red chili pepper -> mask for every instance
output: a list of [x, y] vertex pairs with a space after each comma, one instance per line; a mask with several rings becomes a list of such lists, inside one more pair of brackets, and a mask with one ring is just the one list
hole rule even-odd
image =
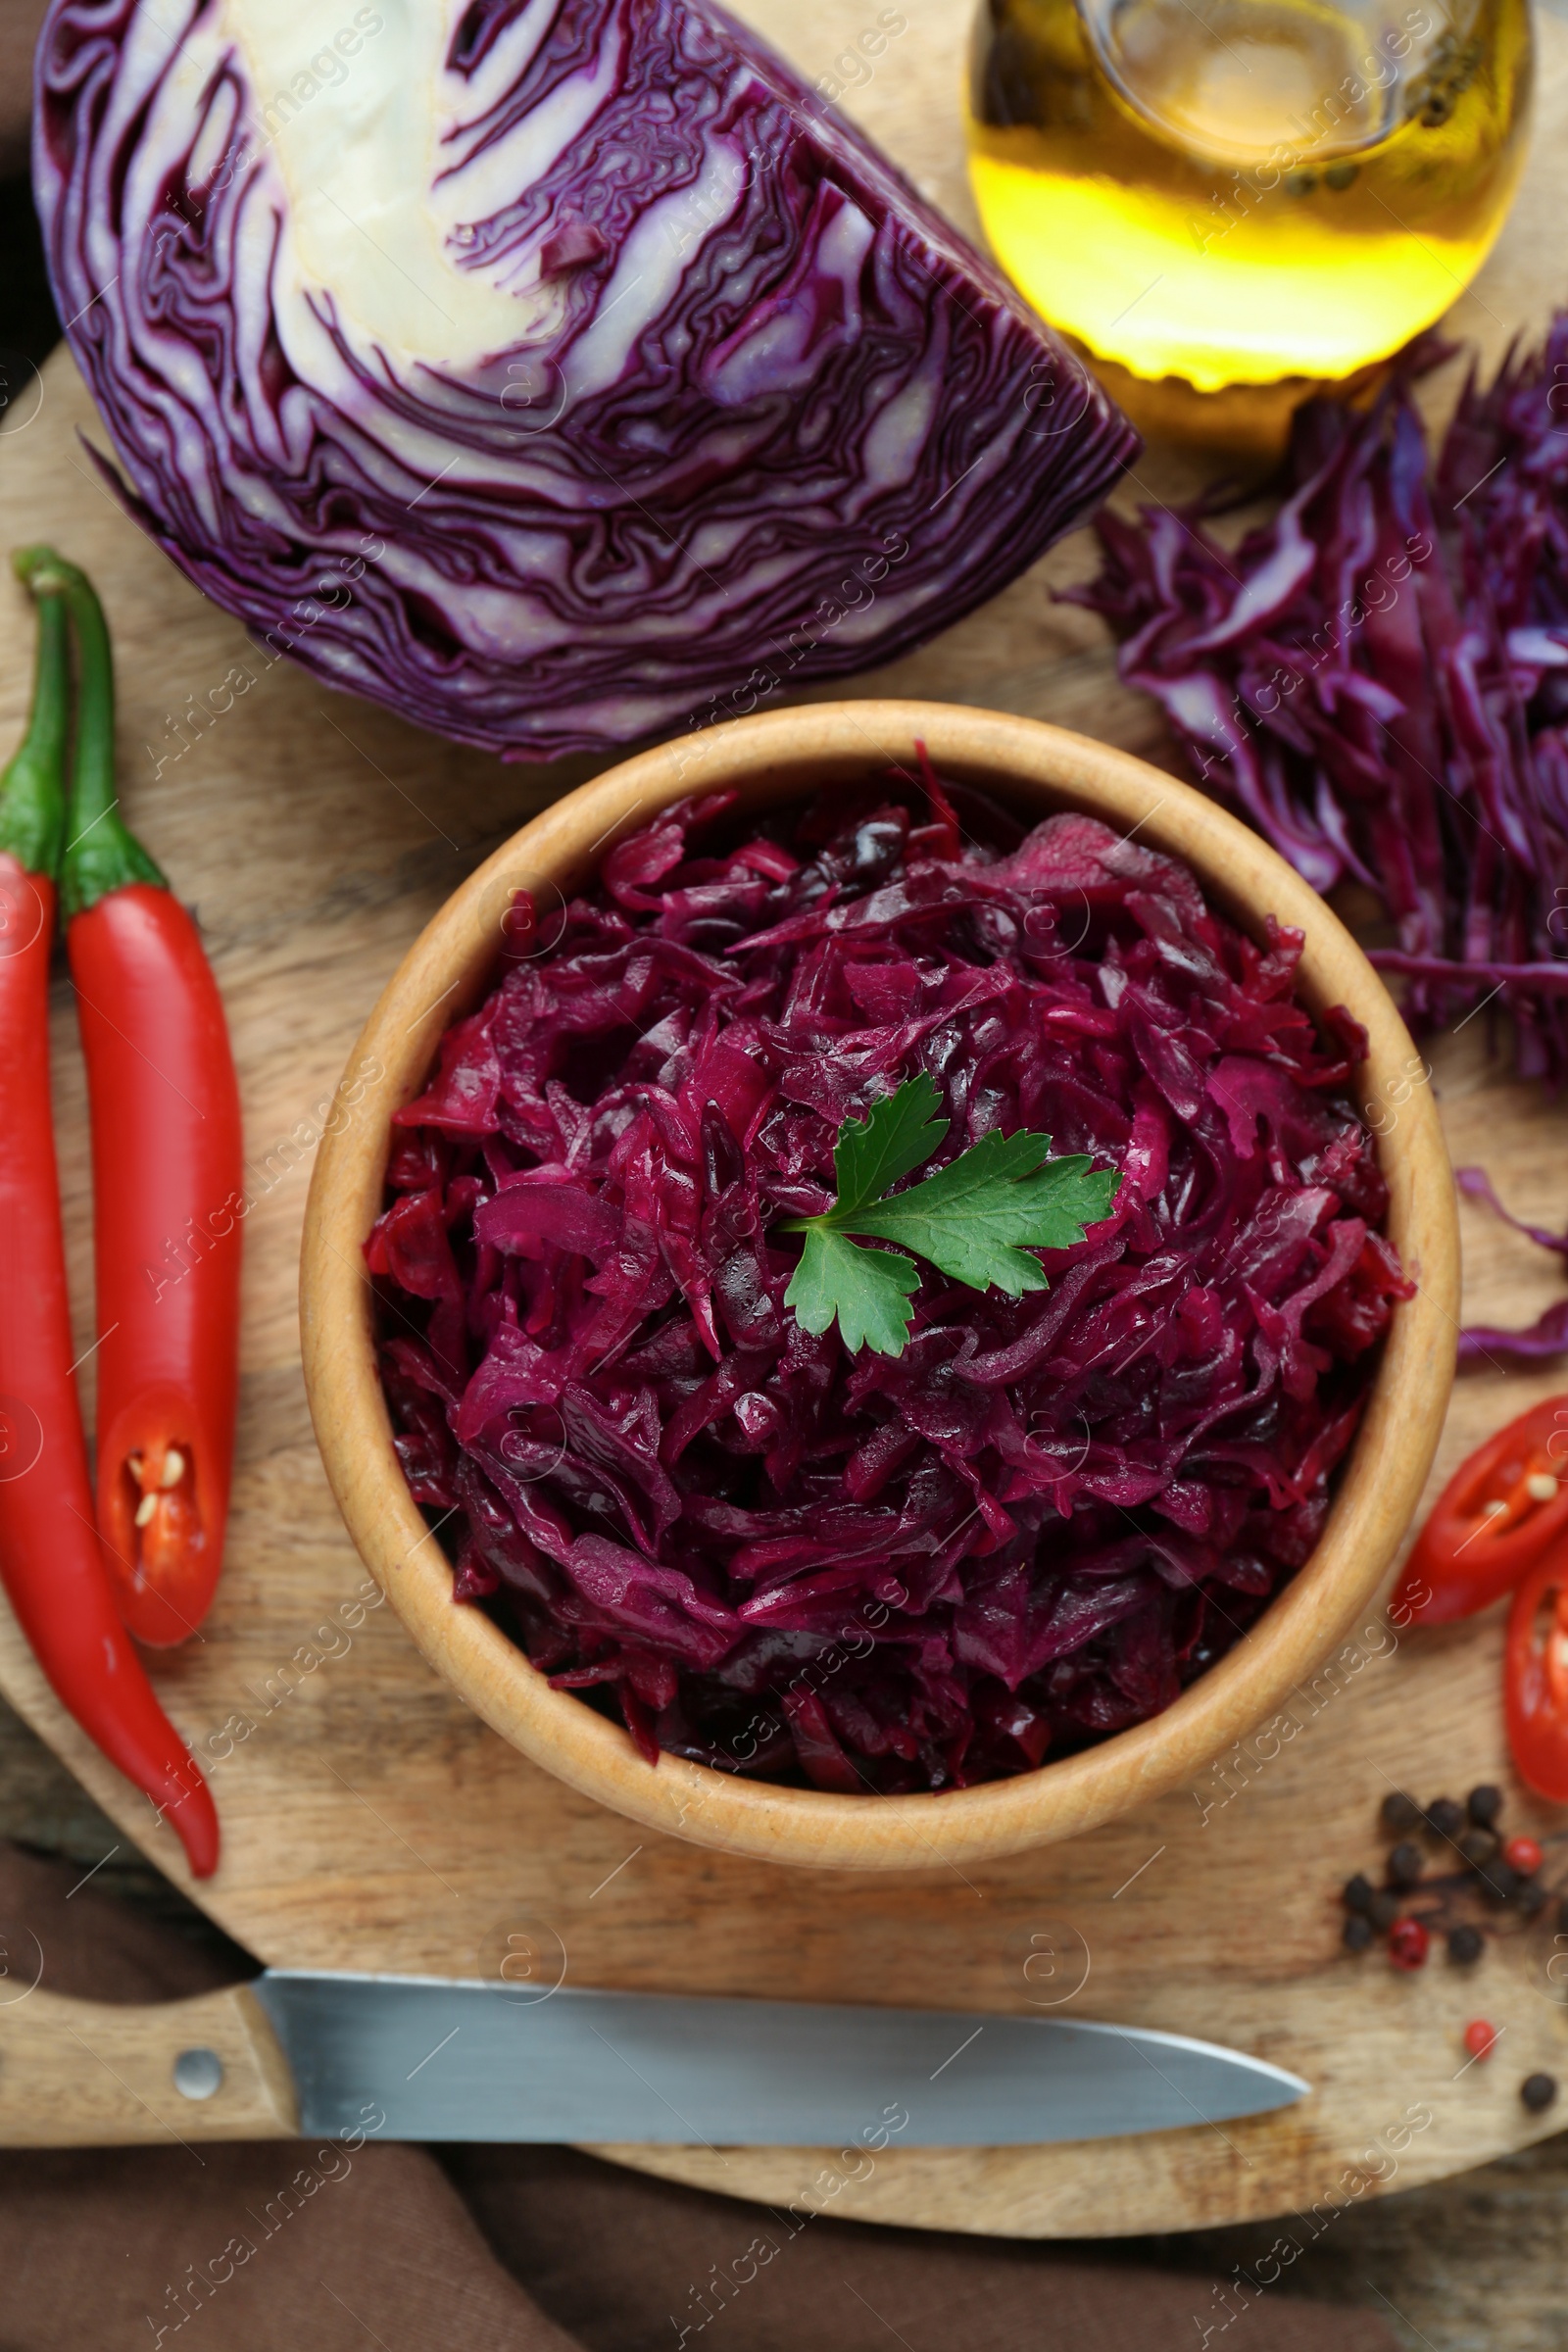
[[114, 665], [102, 610], [88, 580], [73, 566], [56, 563], [78, 652], [78, 710], [61, 897], [86, 1069], [93, 1159], [97, 1338], [97, 1519], [123, 1619], [140, 1642], [172, 1646], [193, 1633], [209, 1607], [220, 1568], [227, 1516], [236, 1414], [241, 1235], [245, 1204], [240, 1098], [222, 1004], [192, 919], [121, 817], [114, 774]]
[[1390, 1607], [1396, 1623], [1443, 1624], [1472, 1615], [1508, 1592], [1568, 1529], [1568, 1395], [1548, 1398], [1497, 1432], [1465, 1460], [1443, 1491], [1409, 1555]]
[[1558, 1546], [1532, 1571], [1516, 1594], [1507, 1629], [1504, 1669], [1505, 1714], [1511, 1750], [1519, 1774], [1532, 1788], [1551, 1801], [1568, 1804], [1568, 1546]]
[[164, 1713], [117, 1610], [96, 1529], [76, 1393], [50, 1100], [47, 991], [64, 811], [61, 786], [68, 701], [66, 621], [42, 551], [30, 551], [15, 564], [38, 600], [39, 639], [36, 690], [28, 734], [0, 786], [0, 1577], [29, 1646], [58, 1697], [106, 1756], [172, 1820], [198, 1878], [216, 1869], [220, 1833], [213, 1798], [199, 1768]]

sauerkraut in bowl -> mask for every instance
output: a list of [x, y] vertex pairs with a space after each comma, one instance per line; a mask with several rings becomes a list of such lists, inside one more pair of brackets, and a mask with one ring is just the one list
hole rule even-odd
[[[1395, 1305], [1411, 1288], [1382, 1228], [1389, 1198], [1374, 1140], [1348, 1094], [1366, 1034], [1343, 1008], [1312, 1019], [1297, 992], [1303, 934], [1271, 920], [1254, 941], [1209, 904], [1189, 866], [1080, 812], [1027, 829], [983, 794], [945, 784], [926, 760], [756, 818], [722, 793], [674, 805], [612, 849], [579, 894], [516, 897], [490, 993], [447, 1032], [424, 1091], [397, 1114], [384, 1206], [366, 1247], [376, 1295], [378, 1361], [404, 1475], [448, 1556], [456, 1600], [485, 1613], [554, 1686], [623, 1724], [650, 1766], [666, 1752], [743, 1779], [890, 1798], [1019, 1777], [1160, 1714], [1246, 1634], [1317, 1544]], [[1033, 1131], [1115, 1176], [1111, 1208], [1070, 1248], [1037, 1253], [1048, 1287], [1013, 1298], [920, 1267], [908, 1340], [898, 1355], [807, 1330], [785, 1299], [803, 1246], [790, 1225], [831, 1204], [840, 1132], [920, 1072], [933, 1081], [949, 1129], [920, 1180], [992, 1132]]]

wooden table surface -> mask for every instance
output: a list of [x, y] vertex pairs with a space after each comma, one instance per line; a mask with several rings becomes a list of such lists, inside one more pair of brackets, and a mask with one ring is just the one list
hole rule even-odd
[[[211, 1756], [231, 1848], [207, 1908], [262, 1956], [302, 1963], [471, 1970], [520, 1917], [562, 1934], [577, 1981], [1023, 2007], [1039, 1989], [1041, 1938], [1091, 1953], [1090, 2011], [1234, 2038], [1301, 2067], [1321, 2088], [1310, 2109], [1235, 2128], [1223, 2149], [1201, 2132], [1108, 2148], [891, 2158], [841, 2213], [1054, 2235], [1197, 2227], [1311, 2206], [1415, 2102], [1435, 2117], [1313, 2255], [1318, 2266], [1377, 2228], [1376, 2198], [1536, 2137], [1514, 2096], [1520, 2073], [1568, 2059], [1538, 1936], [1491, 1955], [1485, 2004], [1518, 2056], [1455, 2083], [1457, 2029], [1478, 1995], [1440, 1969], [1412, 1982], [1336, 1956], [1335, 1885], [1377, 1851], [1370, 1821], [1388, 1775], [1431, 1792], [1501, 1770], [1494, 1629], [1392, 1644], [1379, 1633], [1282, 1756], [1250, 1760], [1076, 1847], [971, 1874], [878, 1883], [782, 1875], [637, 1834], [537, 1776], [448, 1697], [383, 1611], [327, 1643], [318, 1630], [362, 1581], [327, 1499], [302, 1405], [291, 1276], [317, 1113], [385, 971], [454, 882], [545, 797], [589, 772], [585, 763], [523, 771], [441, 745], [278, 667], [181, 753], [172, 719], [247, 657], [241, 633], [177, 580], [90, 481], [73, 434], [91, 419], [72, 369], [57, 358], [35, 416], [0, 446], [0, 482], [11, 535], [54, 534], [100, 574], [122, 654], [122, 759], [130, 811], [201, 911], [233, 1020], [259, 1200], [250, 1227], [240, 1483], [229, 1571], [206, 1640], [159, 1670], [172, 1712]], [[1120, 688], [1099, 624], [1049, 598], [1093, 560], [1080, 537], [927, 652], [864, 683], [1047, 715], [1164, 759], [1157, 720]], [[1455, 1156], [1485, 1159], [1522, 1211], [1562, 1222], [1568, 1115], [1488, 1069], [1481, 1022], [1434, 1057]], [[950, 209], [964, 215], [951, 122], [952, 11], [925, 6], [860, 96], [858, 112]], [[1534, 164], [1502, 246], [1454, 322], [1492, 355], [1556, 292], [1563, 142], [1539, 133]], [[120, 1844], [138, 1837], [176, 1878], [171, 1847], [61, 1716], [7, 1628], [0, 1686], [108, 1808]], [[1523, 1318], [1555, 1293], [1554, 1275], [1523, 1242], [1466, 1212], [1467, 1306], [1491, 1319]], [[87, 1307], [88, 1206], [79, 1073], [64, 999], [58, 1007], [60, 1118], [78, 1300]], [[851, 0], [751, 9], [813, 72], [860, 20]], [[1487, 1375], [1460, 1390], [1443, 1462], [1554, 1380]], [[814, 2168], [789, 2152], [727, 2163], [712, 2184], [775, 2199], [796, 2195]], [[0, 741], [13, 733], [24, 701], [25, 632], [18, 615], [0, 662]], [[1568, 36], [1546, 20], [1544, 125], [1562, 121]], [[1145, 486], [1170, 498], [1183, 469], [1154, 456], [1139, 468]], [[714, 2160], [660, 2150], [658, 2169], [707, 2179]]]

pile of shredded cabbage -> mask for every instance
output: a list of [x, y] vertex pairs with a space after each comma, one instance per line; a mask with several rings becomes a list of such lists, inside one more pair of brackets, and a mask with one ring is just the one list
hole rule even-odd
[[1155, 696], [1196, 773], [1215, 796], [1231, 801], [1320, 892], [1349, 879], [1376, 893], [1396, 933], [1370, 959], [1404, 982], [1402, 1011], [1419, 1033], [1488, 1007], [1490, 1023], [1510, 1016], [1515, 1069], [1560, 1087], [1568, 1076], [1568, 973], [1562, 922], [1568, 880], [1568, 315], [1557, 313], [1539, 351], [1511, 346], [1487, 388], [1473, 367], [1440, 449], [1431, 456], [1413, 388], [1421, 370], [1449, 354], [1431, 337], [1415, 343], [1368, 410], [1319, 400], [1297, 411], [1287, 467], [1292, 492], [1274, 516], [1234, 545], [1222, 544], [1199, 514], [1146, 507], [1136, 524], [1107, 513], [1096, 521], [1106, 561], [1098, 578], [1067, 596], [1103, 613], [1121, 642], [1121, 676]]
[[[494, 993], [445, 1037], [437, 1075], [398, 1119], [386, 1207], [367, 1248], [382, 1309], [382, 1369], [406, 1476], [454, 1557], [456, 1597], [488, 1608], [551, 1681], [618, 1715], [651, 1763], [662, 1748], [730, 1771], [850, 1793], [942, 1789], [1014, 1775], [1154, 1715], [1227, 1650], [1311, 1552], [1363, 1402], [1372, 1349], [1408, 1286], [1378, 1227], [1388, 1200], [1371, 1141], [1343, 1093], [1366, 1039], [1343, 1012], [1317, 1030], [1292, 993], [1302, 936], [1272, 924], [1261, 949], [1208, 909], [1189, 870], [1081, 815], [1056, 815], [1027, 835], [977, 797], [894, 777], [884, 798], [852, 787], [744, 833], [719, 798], [673, 808], [609, 854], [596, 886], [550, 920], [519, 897]], [[896, 1359], [804, 1332], [783, 1300], [802, 1244], [781, 1222], [829, 1206], [840, 1124], [923, 1069], [953, 1122], [934, 1168], [994, 1128], [1035, 1130], [1120, 1172], [1114, 1210], [1073, 1250], [1040, 1253], [1052, 1287], [1016, 1300], [964, 1288], [923, 1264], [908, 1348]]]

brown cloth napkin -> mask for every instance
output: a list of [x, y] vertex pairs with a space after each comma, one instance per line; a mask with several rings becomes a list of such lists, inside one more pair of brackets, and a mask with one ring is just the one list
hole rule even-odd
[[[124, 2150], [0, 2152], [0, 2352], [1192, 2352], [1218, 2312], [1213, 2282], [1030, 2244], [812, 2220], [661, 2183], [559, 2147], [424, 2149], [368, 2142], [357, 2149], [306, 2141]], [[211, 1989], [233, 1973], [167, 1929], [78, 1882], [78, 1871], [0, 1843], [0, 1920], [37, 1936], [49, 1991], [100, 2000], [149, 2002]], [[1223, 2352], [1395, 2352], [1388, 2328], [1374, 2316], [1266, 2295], [1224, 2329]]]
[[23, 171], [26, 165], [29, 134], [32, 60], [38, 31], [44, 18], [47, 0], [0, 0], [0, 179]]

